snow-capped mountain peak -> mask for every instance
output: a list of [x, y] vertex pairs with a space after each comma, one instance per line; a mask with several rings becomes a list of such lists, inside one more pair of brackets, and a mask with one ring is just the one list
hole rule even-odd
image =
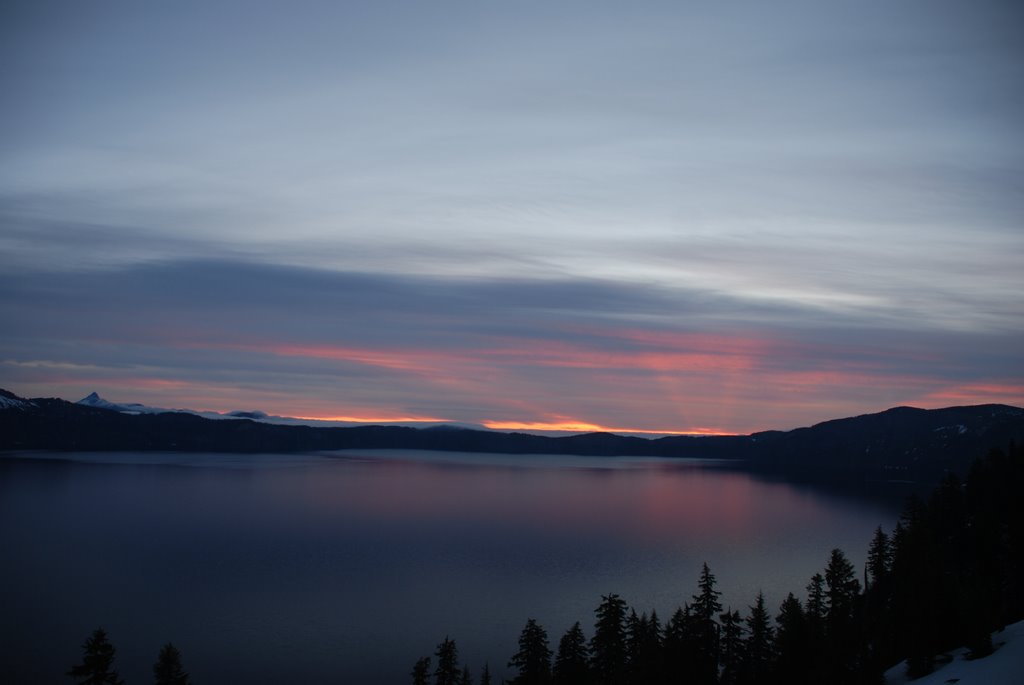
[[107, 409], [115, 411], [123, 411], [127, 410], [124, 406], [110, 402], [98, 395], [97, 391], [92, 393], [78, 401], [76, 404], [97, 408]]

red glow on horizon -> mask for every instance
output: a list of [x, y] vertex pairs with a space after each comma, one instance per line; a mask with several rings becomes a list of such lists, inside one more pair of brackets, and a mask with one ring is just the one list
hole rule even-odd
[[677, 435], [707, 436], [722, 435], [737, 435], [737, 434], [715, 429], [703, 428], [682, 431], [676, 430], [658, 430], [612, 427], [577, 421], [545, 422], [529, 422], [488, 420], [481, 423], [491, 430], [552, 431], [575, 432], [598, 432]]
[[451, 423], [453, 420], [433, 417], [411, 416], [365, 417], [345, 416], [294, 416], [289, 418], [311, 421], [343, 422], [356, 423], [378, 424], [401, 423]]

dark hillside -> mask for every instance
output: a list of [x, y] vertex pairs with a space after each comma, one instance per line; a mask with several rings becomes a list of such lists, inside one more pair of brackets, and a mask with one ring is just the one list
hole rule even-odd
[[835, 420], [786, 432], [768, 431], [746, 436], [671, 436], [654, 440], [603, 433], [556, 437], [448, 427], [422, 429], [393, 426], [366, 426], [339, 428], [277, 425], [244, 418], [208, 419], [184, 412], [137, 414], [50, 398], [26, 400], [0, 390], [0, 450], [105, 451], [109, 450], [243, 452], [293, 452], [346, 449], [415, 449], [470, 452], [607, 456], [655, 456], [739, 460], [748, 468], [792, 477], [809, 478], [934, 481], [947, 471], [963, 474], [973, 456], [1014, 440], [1024, 444], [1024, 410], [1004, 405], [985, 405], [929, 410], [901, 407], [879, 413]]

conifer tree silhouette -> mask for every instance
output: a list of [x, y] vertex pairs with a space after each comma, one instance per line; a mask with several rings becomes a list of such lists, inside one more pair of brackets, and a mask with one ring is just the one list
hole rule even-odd
[[109, 640], [105, 631], [101, 628], [97, 628], [83, 645], [83, 658], [81, 663], [72, 667], [66, 675], [78, 679], [79, 685], [124, 685], [124, 681], [120, 679], [118, 672], [112, 668], [116, 654], [116, 650]]
[[179, 650], [171, 643], [166, 643], [159, 653], [157, 661], [153, 667], [155, 685], [190, 685], [189, 675], [183, 669]]

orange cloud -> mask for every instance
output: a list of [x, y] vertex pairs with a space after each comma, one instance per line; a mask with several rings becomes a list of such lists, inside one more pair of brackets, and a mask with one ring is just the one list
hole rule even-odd
[[385, 416], [370, 417], [362, 416], [296, 416], [292, 418], [304, 420], [377, 424], [400, 423], [442, 423], [451, 421], [450, 419], [446, 419], [434, 417], [414, 416]]
[[486, 427], [496, 430], [517, 431], [554, 431], [577, 432], [599, 432], [622, 433], [652, 434], [691, 435], [734, 435], [734, 433], [708, 428], [698, 428], [686, 431], [670, 430], [659, 430], [611, 427], [580, 421], [569, 420], [553, 422], [529, 422], [487, 420], [482, 422]]
[[1011, 383], [989, 382], [991, 383], [968, 383], [960, 385], [948, 386], [928, 393], [920, 398], [919, 403], [925, 407], [939, 407], [960, 404], [1002, 403], [1020, 406], [1024, 405], [1024, 385]]

